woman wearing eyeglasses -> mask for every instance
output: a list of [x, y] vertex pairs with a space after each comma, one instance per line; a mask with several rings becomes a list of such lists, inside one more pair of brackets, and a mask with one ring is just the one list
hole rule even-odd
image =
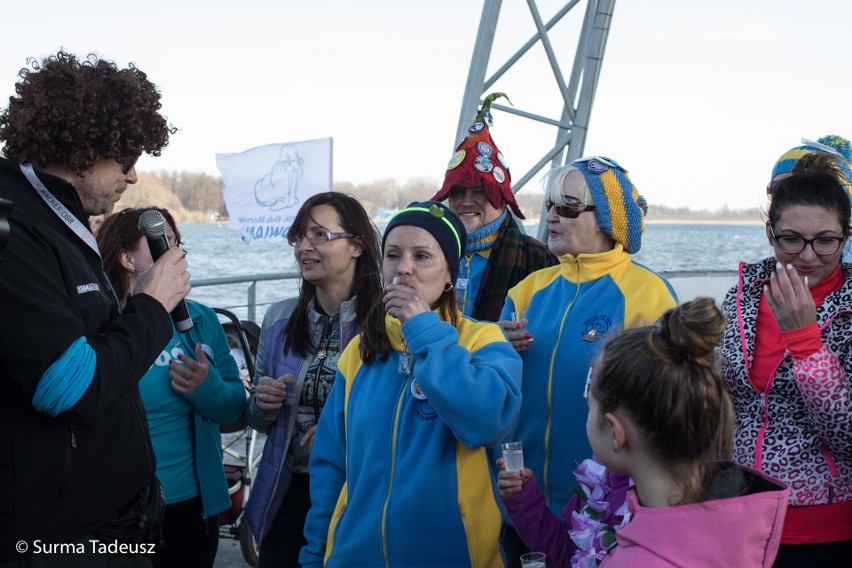
[[791, 175], [772, 183], [766, 233], [776, 255], [755, 264], [740, 264], [740, 282], [728, 292], [724, 305], [728, 324], [720, 350], [723, 357], [723, 373], [737, 413], [733, 460], [787, 482], [792, 491], [776, 566], [836, 566], [852, 557], [852, 411], [848, 370], [852, 359], [852, 296], [851, 265], [840, 263], [841, 250], [850, 232], [850, 199], [839, 182], [833, 156], [813, 153], [799, 160]]
[[[335, 192], [324, 192], [307, 199], [295, 217], [287, 236], [302, 278], [299, 296], [271, 304], [264, 318], [258, 350], [253, 392], [247, 404], [248, 423], [255, 429], [268, 435], [246, 512], [259, 547], [259, 566], [298, 566], [299, 551], [304, 544], [303, 527], [310, 506], [308, 462], [319, 417], [334, 380], [339, 355], [360, 329], [370, 308], [381, 297], [378, 233], [361, 204], [353, 197]], [[288, 384], [292, 395], [287, 394]]]
[[[522, 406], [512, 439], [523, 443], [525, 466], [533, 471], [543, 490], [549, 507], [557, 517], [573, 494], [574, 480], [565, 474], [591, 455], [591, 449], [584, 434], [587, 408], [583, 393], [586, 380], [605, 340], [624, 327], [653, 323], [668, 309], [676, 305], [676, 295], [666, 280], [647, 268], [632, 261], [630, 255], [640, 249], [647, 206], [623, 168], [612, 159], [598, 157], [581, 159], [550, 171], [544, 178], [549, 250], [559, 258], [560, 265], [534, 272], [509, 292], [500, 319], [509, 321], [511, 312], [527, 311], [526, 331], [517, 329], [525, 322], [500, 322], [523, 361]], [[525, 548], [508, 525], [504, 529], [504, 545], [510, 560]]]

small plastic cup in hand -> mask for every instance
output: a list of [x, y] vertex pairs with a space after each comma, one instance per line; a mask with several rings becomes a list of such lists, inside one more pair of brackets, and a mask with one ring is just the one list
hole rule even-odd
[[522, 327], [517, 330], [521, 331], [526, 330], [526, 324], [521, 321], [527, 319], [527, 312], [524, 310], [520, 311], [515, 311], [511, 313], [511, 320], [517, 323], [521, 323]]
[[505, 469], [510, 472], [519, 471], [524, 468], [524, 464], [522, 442], [509, 442], [501, 444], [502, 453], [505, 463]]
[[285, 396], [283, 400], [284, 405], [290, 406], [298, 404], [299, 398], [299, 394], [296, 390], [296, 379], [291, 375], [284, 375], [277, 379], [285, 385]]
[[539, 552], [530, 552], [520, 556], [520, 559], [522, 568], [546, 568], [546, 557], [545, 553]]

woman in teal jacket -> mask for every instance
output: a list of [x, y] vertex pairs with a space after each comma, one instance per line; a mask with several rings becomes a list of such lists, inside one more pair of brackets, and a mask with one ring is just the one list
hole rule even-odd
[[[623, 168], [610, 158], [598, 157], [578, 160], [567, 166], [552, 169], [545, 178], [549, 250], [559, 258], [560, 265], [534, 272], [509, 291], [500, 320], [523, 360], [523, 404], [512, 439], [523, 443], [525, 466], [532, 469], [541, 484], [550, 510], [558, 516], [573, 494], [574, 480], [563, 472], [573, 470], [593, 453], [584, 434], [587, 411], [583, 390], [592, 365], [605, 340], [622, 328], [653, 323], [668, 309], [676, 306], [676, 295], [666, 280], [651, 270], [633, 261], [630, 255], [639, 251], [647, 206]], [[508, 525], [503, 540], [509, 557], [514, 559], [525, 549]], [[526, 310], [526, 331], [517, 331], [509, 314]]]
[[[213, 566], [218, 546], [218, 514], [230, 508], [231, 504], [222, 463], [220, 424], [235, 419], [242, 412], [247, 394], [223, 330], [214, 310], [190, 300], [187, 304], [193, 327], [185, 333], [174, 332], [171, 340], [139, 383], [157, 464], [156, 474], [162, 483], [166, 506], [163, 528], [163, 544], [151, 558], [154, 567]], [[136, 275], [148, 269], [152, 262], [146, 239], [138, 228], [138, 217], [146, 210], [155, 209], [163, 214], [167, 221], [166, 235], [171, 247], [180, 245], [180, 236], [173, 218], [167, 210], [156, 208], [124, 209], [108, 217], [99, 231], [97, 237], [105, 268], [122, 303], [128, 300]]]
[[369, 314], [362, 334], [351, 341], [338, 362], [337, 377], [318, 426], [310, 462], [312, 506], [304, 529], [308, 544], [299, 557], [302, 567], [469, 566], [487, 568], [504, 565], [499, 548], [500, 513], [487, 449], [498, 444], [511, 430], [520, 406], [520, 359], [498, 326], [461, 316], [453, 286], [467, 239], [464, 227], [456, 215], [436, 201], [410, 204], [390, 220], [382, 240], [383, 273], [386, 284], [385, 298]]

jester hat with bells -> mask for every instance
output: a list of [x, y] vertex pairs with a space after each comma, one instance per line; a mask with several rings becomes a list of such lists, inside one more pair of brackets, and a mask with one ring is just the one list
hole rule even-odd
[[511, 188], [511, 177], [505, 159], [496, 146], [490, 134], [492, 124], [491, 105], [495, 99], [502, 97], [511, 103], [505, 93], [493, 93], [486, 96], [468, 132], [467, 136], [458, 146], [448, 165], [442, 187], [432, 200], [440, 202], [446, 200], [452, 187], [475, 188], [481, 183], [490, 204], [497, 209], [501, 209], [504, 203], [508, 204], [517, 218], [525, 219], [517, 203]]

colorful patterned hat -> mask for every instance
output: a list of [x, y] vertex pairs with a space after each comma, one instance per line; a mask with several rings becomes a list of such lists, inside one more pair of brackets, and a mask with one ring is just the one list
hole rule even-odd
[[641, 238], [644, 231], [644, 220], [648, 207], [645, 198], [640, 195], [628, 176], [627, 171], [612, 159], [600, 156], [577, 159], [570, 164], [582, 172], [593, 199], [599, 226], [617, 242], [622, 244], [626, 252], [633, 254], [641, 249]]
[[771, 174], [770, 182], [775, 179], [778, 175], [791, 172], [799, 160], [808, 154], [818, 152], [827, 153], [837, 156], [837, 163], [845, 179], [839, 180], [848, 193], [852, 198], [852, 143], [845, 138], [837, 135], [829, 135], [819, 138], [816, 142], [803, 138], [801, 141], [803, 145], [793, 148], [786, 152], [776, 161]]
[[476, 116], [467, 136], [458, 146], [448, 165], [443, 184], [440, 190], [431, 200], [444, 201], [453, 187], [474, 188], [481, 182], [487, 197], [492, 206], [500, 210], [505, 202], [511, 207], [514, 214], [521, 219], [525, 219], [517, 203], [511, 188], [511, 176], [505, 159], [496, 146], [490, 134], [492, 124], [491, 105], [494, 100], [501, 97], [508, 98], [504, 93], [492, 93], [485, 98], [479, 111]]

